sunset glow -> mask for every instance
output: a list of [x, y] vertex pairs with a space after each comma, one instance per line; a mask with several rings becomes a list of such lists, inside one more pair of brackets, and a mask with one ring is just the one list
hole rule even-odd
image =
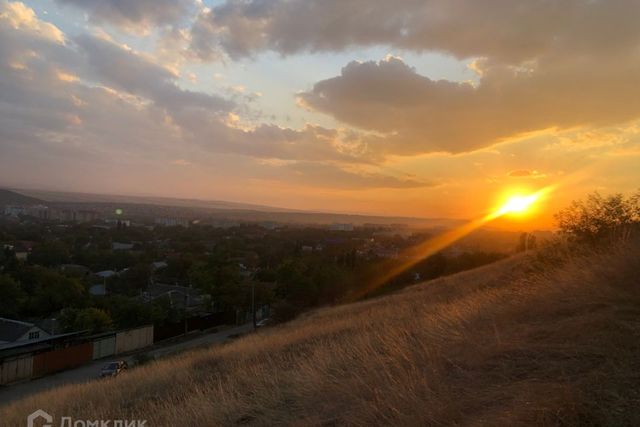
[[[493, 212], [505, 217], [496, 226], [517, 229], [522, 227], [553, 228], [553, 213], [596, 188], [604, 192], [633, 192], [639, 179], [640, 99], [637, 27], [628, 18], [637, 12], [631, 7], [609, 8], [606, 2], [569, 2], [558, 5], [491, 2], [485, 6], [466, 0], [454, 7], [446, 1], [380, 3], [360, 0], [333, 3], [314, 0], [268, 0], [269, 8], [258, 1], [190, 0], [149, 2], [0, 0], [0, 73], [3, 90], [0, 94], [0, 184], [6, 187], [92, 193], [228, 201], [304, 210], [405, 217], [470, 219]], [[536, 189], [551, 185], [597, 161], [606, 163], [602, 170], [544, 200], [528, 198]], [[619, 15], [623, 27], [603, 25], [601, 20], [574, 22], [572, 14], [588, 17]], [[516, 188], [512, 200], [493, 198]], [[612, 39], [619, 50], [601, 49]], [[335, 32], [334, 16], [345, 17]]]
[[486, 424], [640, 425], [636, 390], [629, 387], [640, 357], [632, 327], [640, 323], [640, 304], [630, 293], [640, 251], [640, 57], [640, 0], [0, 0], [0, 421], [1, 425], [77, 425], [312, 425], [417, 425]]
[[533, 195], [523, 196], [518, 195], [510, 197], [507, 201], [498, 211], [499, 215], [502, 215], [516, 213], [518, 214], [526, 211], [538, 200], [539, 196], [538, 194], [531, 194]]

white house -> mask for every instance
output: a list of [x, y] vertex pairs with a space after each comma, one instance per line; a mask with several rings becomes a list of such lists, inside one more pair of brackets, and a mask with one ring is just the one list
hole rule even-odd
[[0, 345], [33, 340], [37, 340], [47, 338], [51, 335], [39, 327], [31, 323], [15, 320], [3, 318], [0, 318]]

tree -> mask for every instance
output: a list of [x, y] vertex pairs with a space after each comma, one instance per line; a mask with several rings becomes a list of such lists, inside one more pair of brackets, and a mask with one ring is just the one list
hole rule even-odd
[[90, 308], [80, 309], [69, 308], [62, 310], [61, 314], [59, 319], [65, 332], [80, 331], [88, 331], [91, 333], [97, 333], [106, 331], [113, 328], [113, 321], [106, 311], [91, 306]]
[[145, 263], [138, 263], [127, 269], [122, 275], [122, 277], [127, 287], [131, 292], [136, 293], [147, 288], [150, 282], [151, 274], [151, 270], [149, 264]]
[[130, 328], [152, 323], [154, 319], [154, 315], [152, 306], [143, 303], [134, 299], [117, 295], [109, 298], [108, 305], [109, 312], [115, 323], [118, 328]]
[[21, 316], [22, 309], [27, 299], [27, 295], [22, 288], [19, 282], [7, 275], [0, 275], [0, 317], [17, 318]]
[[42, 267], [31, 267], [23, 274], [22, 284], [29, 284], [28, 289], [31, 289], [28, 307], [31, 315], [42, 317], [46, 316], [63, 308], [70, 307], [82, 308], [87, 300], [87, 292], [85, 288], [79, 280], [67, 277], [53, 270]]
[[0, 253], [0, 271], [10, 272], [11, 271], [15, 271], [18, 267], [19, 263], [17, 259], [13, 250], [9, 247], [5, 247]]
[[301, 258], [293, 258], [284, 261], [278, 269], [277, 278], [278, 286], [275, 293], [280, 297], [284, 298], [301, 308], [308, 307], [316, 304], [318, 299], [318, 290], [317, 285], [313, 279], [309, 266]]
[[588, 196], [586, 200], [575, 201], [568, 207], [557, 213], [555, 217], [561, 232], [572, 240], [590, 243], [596, 243], [607, 238], [618, 237], [628, 232], [632, 227], [640, 222], [640, 192], [628, 198], [621, 194], [616, 194], [605, 197], [596, 192]]
[[251, 304], [251, 288], [250, 283], [243, 279], [240, 273], [239, 264], [228, 259], [229, 255], [224, 253], [224, 249], [217, 248], [215, 253], [209, 256], [206, 261], [194, 262], [188, 270], [189, 283], [209, 296], [217, 308], [227, 311], [242, 309], [248, 309]]
[[536, 236], [531, 233], [523, 232], [520, 236], [518, 246], [517, 244], [516, 251], [518, 252], [522, 252], [536, 248]]
[[70, 258], [69, 249], [62, 241], [49, 241], [35, 247], [30, 255], [28, 259], [30, 263], [50, 267], [54, 267], [69, 262]]

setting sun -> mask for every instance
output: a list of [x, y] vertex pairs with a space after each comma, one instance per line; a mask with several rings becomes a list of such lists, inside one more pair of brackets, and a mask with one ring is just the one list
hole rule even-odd
[[507, 201], [498, 211], [499, 215], [514, 213], [522, 213], [526, 211], [538, 200], [539, 196], [538, 194], [531, 194], [533, 195], [523, 196], [518, 195], [510, 197]]

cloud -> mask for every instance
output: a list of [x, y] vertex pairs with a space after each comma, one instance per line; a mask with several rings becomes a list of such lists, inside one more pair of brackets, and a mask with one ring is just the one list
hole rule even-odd
[[[44, 36], [40, 30], [50, 25], [34, 16], [32, 9], [20, 10], [29, 24], [16, 25], [12, 7], [0, 2], [0, 161], [3, 174], [32, 170], [29, 180], [48, 182], [43, 171], [54, 171], [72, 182], [71, 177], [86, 176], [87, 183], [92, 180], [86, 164], [100, 165], [103, 180], [111, 168], [138, 176], [144, 171], [169, 169], [194, 171], [220, 164], [221, 159], [231, 158], [249, 170], [254, 161], [275, 159], [287, 163], [295, 162], [309, 168], [308, 176], [335, 173], [338, 178], [330, 178], [325, 184], [311, 178], [303, 178], [314, 185], [363, 188], [369, 176], [371, 185], [397, 187], [423, 184], [409, 179], [388, 177], [380, 173], [365, 174], [342, 171], [349, 165], [375, 162], [375, 158], [367, 154], [367, 143], [360, 134], [348, 130], [332, 129], [309, 125], [300, 129], [291, 129], [269, 124], [241, 126], [227, 119], [243, 107], [236, 102], [214, 94], [186, 90], [180, 87], [176, 73], [146, 55], [108, 39], [86, 34], [68, 37], [53, 25]], [[287, 180], [299, 173], [292, 166], [287, 169], [277, 169], [282, 175], [270, 174], [270, 179]], [[167, 165], [192, 166], [188, 168], [167, 168]], [[15, 164], [30, 165], [16, 169]], [[331, 163], [331, 168], [317, 164]], [[48, 37], [59, 32], [61, 37]]]
[[298, 162], [286, 162], [282, 164], [274, 164], [264, 163], [258, 170], [257, 177], [263, 179], [276, 178], [281, 181], [284, 177], [287, 181], [298, 185], [347, 190], [368, 189], [401, 189], [431, 187], [436, 186], [435, 182], [419, 180], [412, 177], [398, 177], [383, 173], [362, 171], [354, 171], [346, 169], [342, 166], [329, 163], [302, 161]]
[[467, 60], [480, 79], [478, 84], [432, 80], [417, 73], [400, 59], [392, 58], [376, 63], [350, 63], [339, 76], [316, 83], [313, 89], [299, 95], [301, 104], [311, 110], [327, 114], [348, 125], [379, 134], [377, 138], [369, 138], [368, 149], [378, 157], [436, 152], [460, 153], [481, 149], [524, 134], [552, 129], [564, 130], [575, 127], [599, 127], [624, 123], [640, 117], [640, 89], [636, 82], [640, 69], [640, 28], [635, 20], [640, 14], [640, 2], [632, 0], [568, 0], [564, 1], [530, 0], [401, 0], [390, 2], [374, 2], [367, 0], [228, 0], [212, 8], [201, 11], [191, 30], [191, 50], [203, 59], [246, 58], [269, 50], [287, 55], [309, 52], [337, 52], [369, 46], [381, 46], [418, 52], [439, 52]]
[[218, 96], [180, 89], [175, 83], [177, 76], [172, 71], [133, 51], [108, 40], [84, 34], [77, 36], [74, 40], [87, 60], [88, 76], [95, 77], [120, 90], [136, 95], [146, 97], [167, 108], [190, 107], [204, 108], [217, 112], [226, 112], [231, 110], [234, 106], [233, 102]]
[[17, 30], [29, 32], [31, 35], [52, 41], [58, 43], [64, 43], [64, 34], [56, 27], [49, 23], [41, 21], [37, 18], [35, 12], [20, 2], [10, 2], [0, 1], [0, 19], [4, 22], [5, 26]]
[[382, 137], [370, 144], [369, 148], [380, 155], [399, 154], [407, 155], [442, 151], [452, 153], [474, 151], [520, 135], [552, 128], [561, 129], [584, 126], [602, 126], [630, 121], [640, 116], [640, 87], [635, 83], [640, 72], [640, 54], [636, 52], [620, 62], [603, 65], [593, 63], [591, 58], [569, 58], [539, 65], [535, 72], [507, 66], [485, 66], [478, 85], [441, 80], [435, 81], [421, 75], [398, 58], [390, 57], [379, 62], [352, 62], [343, 68], [339, 76], [316, 83], [311, 90], [299, 94], [300, 103], [308, 109], [327, 114], [344, 123], [364, 130], [378, 132]]
[[269, 50], [285, 54], [322, 51], [340, 51], [359, 46], [385, 45], [417, 51], [445, 51], [460, 58], [485, 57], [501, 63], [517, 64], [545, 55], [579, 55], [597, 52], [611, 54], [613, 50], [622, 52], [635, 47], [640, 37], [640, 28], [637, 24], [637, 18], [640, 14], [640, 3], [634, 0], [568, 0], [558, 1], [536, 0], [397, 0], [390, 2], [377, 2], [369, 0], [228, 0], [217, 6], [201, 12], [193, 28], [193, 49], [205, 57], [217, 56], [222, 51], [232, 57], [250, 56], [260, 51]]
[[173, 24], [183, 19], [195, 5], [194, 0], [136, 0], [132, 1], [122, 0], [57, 0], [60, 4], [73, 6], [86, 12], [93, 21], [100, 23], [108, 23], [126, 29], [136, 31], [145, 31], [151, 27]]
[[540, 173], [539, 171], [535, 170], [521, 169], [517, 169], [519, 170], [514, 170], [509, 172], [506, 176], [513, 178], [533, 178], [537, 179], [546, 177], [546, 174]]

